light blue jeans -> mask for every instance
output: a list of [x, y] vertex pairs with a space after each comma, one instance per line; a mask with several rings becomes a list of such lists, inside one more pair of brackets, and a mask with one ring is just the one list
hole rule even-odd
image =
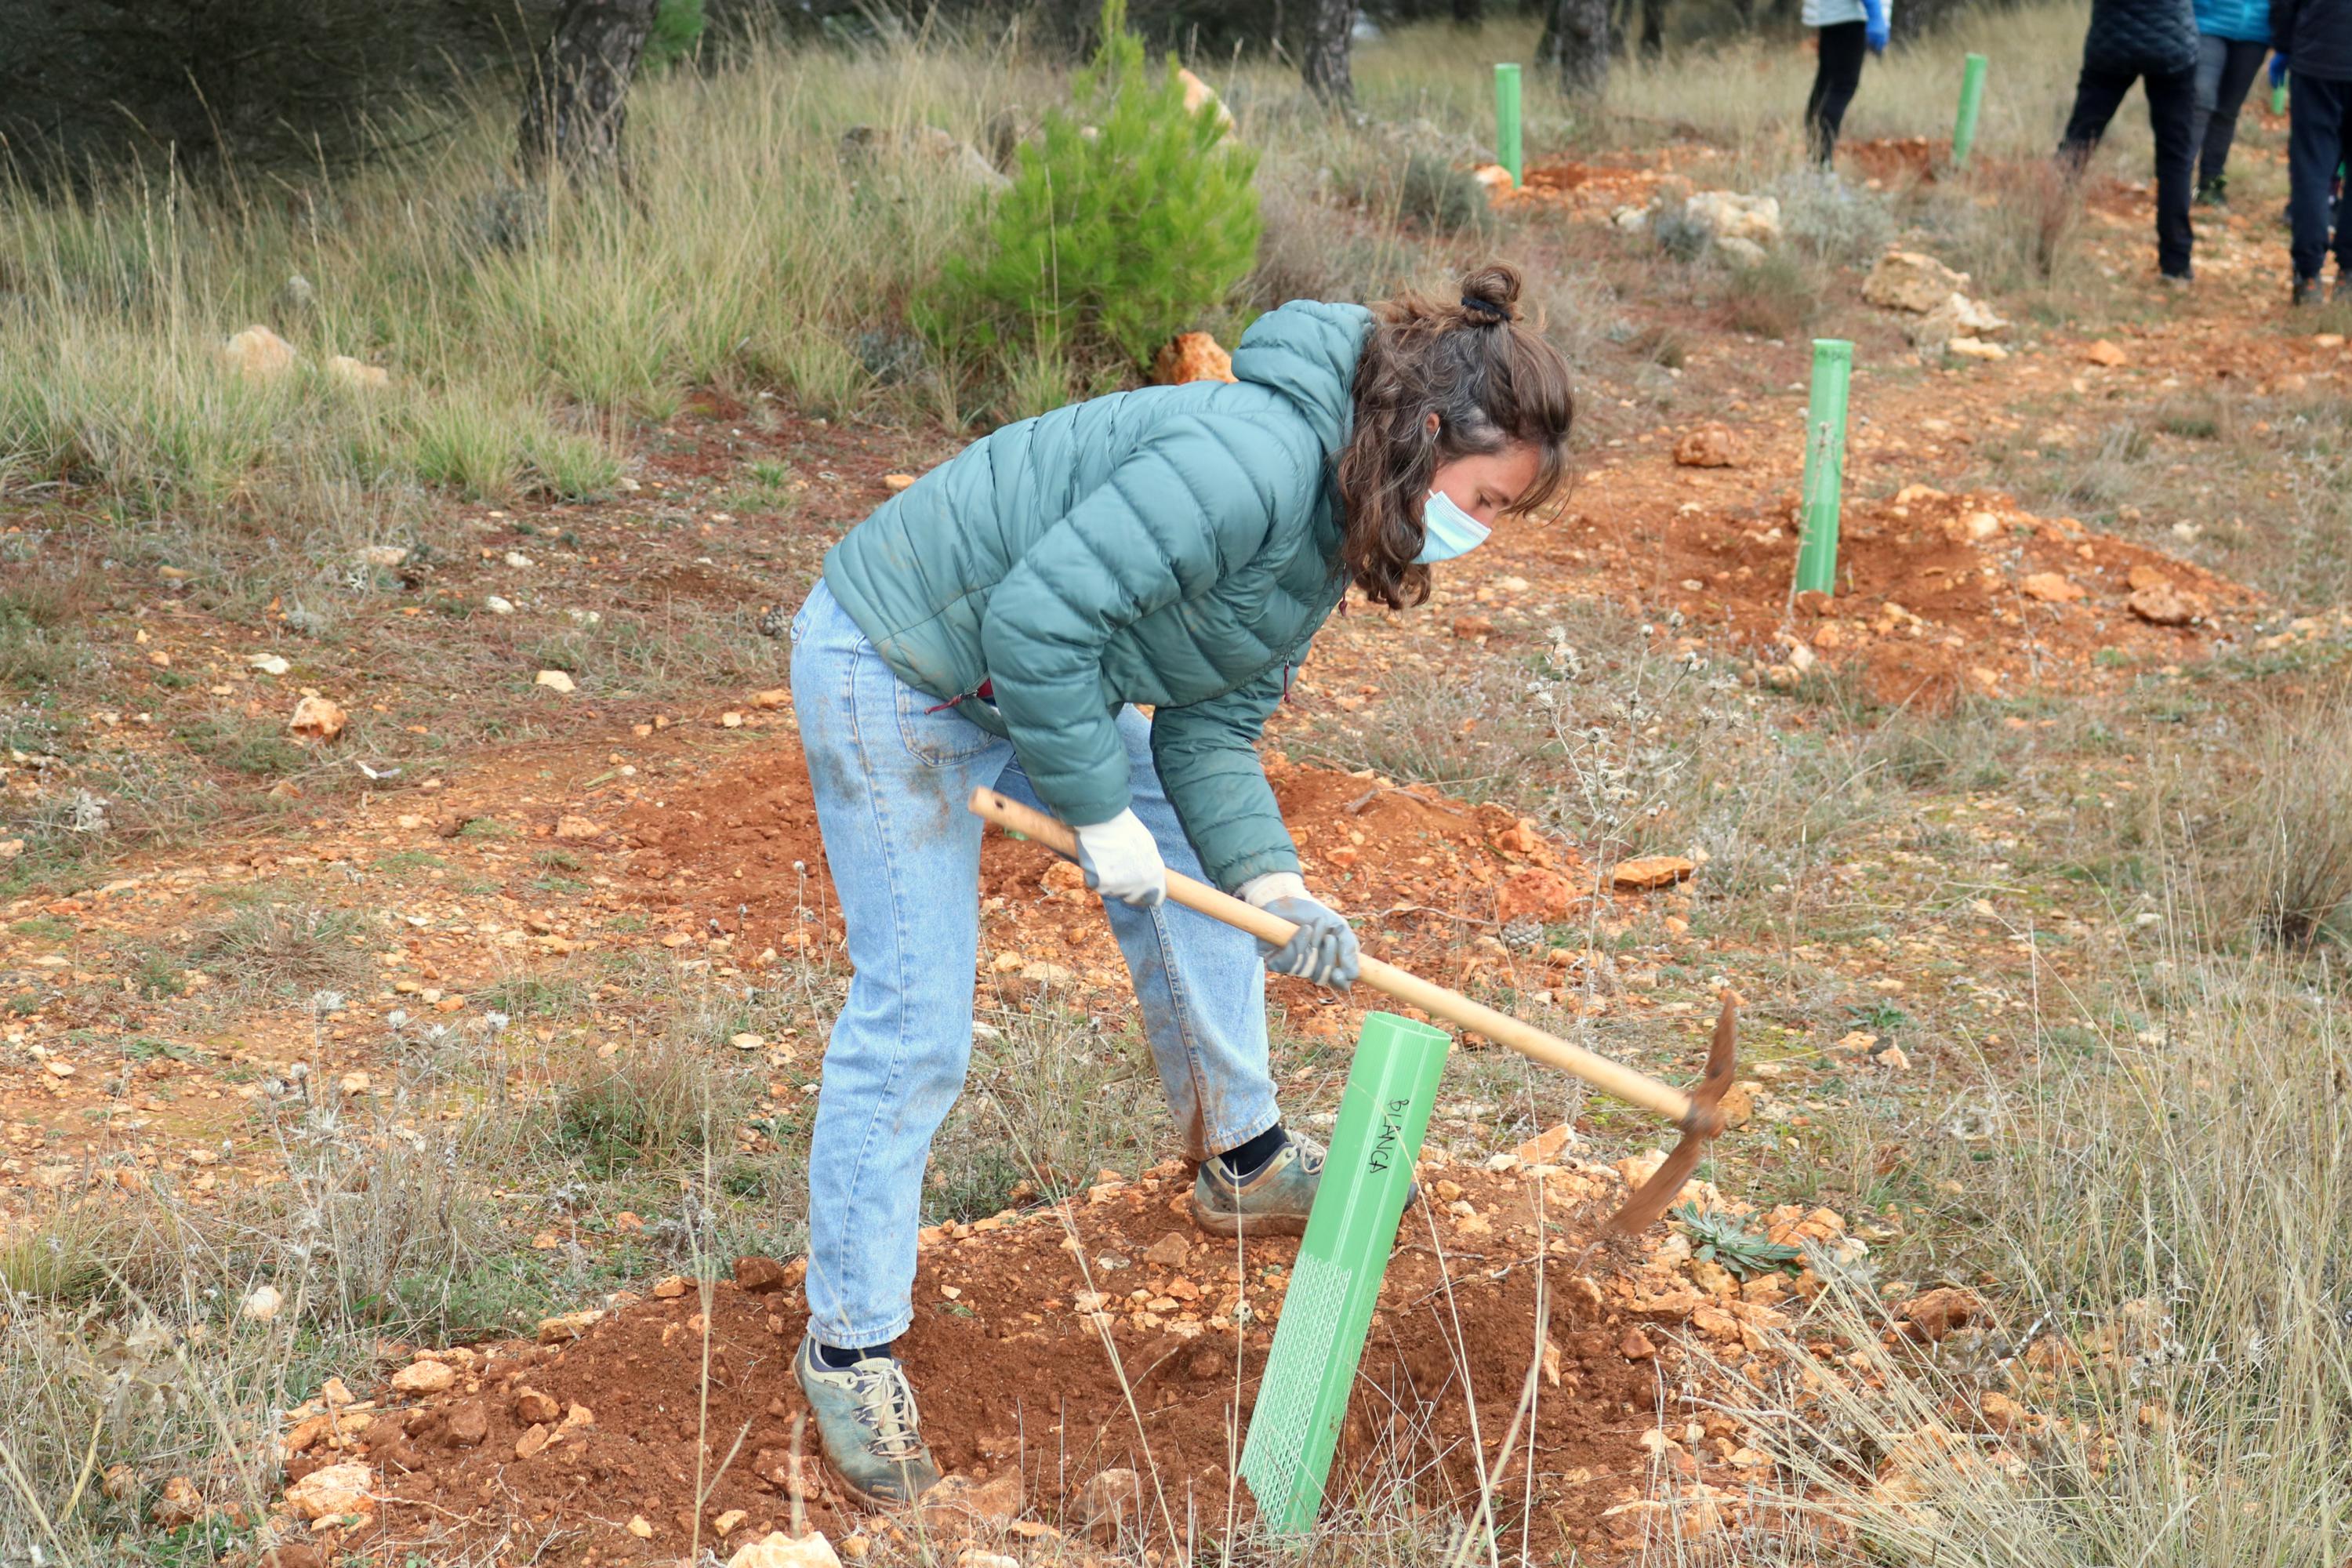
[[[987, 784], [1034, 805], [1039, 803], [1009, 743], [899, 680], [821, 581], [793, 623], [792, 689], [825, 851], [845, 921], [854, 977], [825, 1055], [810, 1161], [809, 1332], [841, 1348], [884, 1345], [909, 1327], [922, 1186], [931, 1139], [964, 1085], [972, 1039], [982, 822], [965, 808], [973, 788]], [[1253, 937], [1172, 905], [1143, 910], [1111, 902], [1103, 906], [1134, 982], [1142, 1025], [1189, 1156], [1198, 1159], [1241, 1144], [1279, 1121], [1266, 1060], [1263, 968]], [[1202, 870], [1150, 762], [1149, 721], [1130, 707], [1118, 721], [1130, 758], [1132, 806], [1172, 868], [1198, 878]]]

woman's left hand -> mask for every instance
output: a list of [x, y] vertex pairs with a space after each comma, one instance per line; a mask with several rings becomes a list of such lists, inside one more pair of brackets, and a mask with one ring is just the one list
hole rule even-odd
[[1261, 939], [1259, 950], [1269, 970], [1304, 979], [1343, 993], [1354, 984], [1360, 972], [1360, 950], [1357, 936], [1343, 916], [1308, 895], [1302, 879], [1294, 873], [1265, 873], [1241, 887], [1241, 896], [1254, 906], [1295, 923], [1297, 928], [1289, 940], [1279, 946]]

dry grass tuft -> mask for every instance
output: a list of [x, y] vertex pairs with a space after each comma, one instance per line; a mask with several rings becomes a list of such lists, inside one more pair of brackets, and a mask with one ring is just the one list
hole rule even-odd
[[1770, 254], [1756, 265], [1737, 264], [1729, 268], [1725, 294], [1733, 326], [1739, 331], [1774, 341], [1795, 340], [1820, 312], [1821, 281], [1802, 261], [1785, 254]]
[[[2051, 1568], [2112, 1563], [2195, 1568], [2340, 1561], [2347, 1525], [2342, 1394], [2347, 1374], [2337, 1261], [2352, 1240], [2352, 1112], [2335, 1088], [2352, 1068], [2352, 1045], [2332, 1004], [2303, 992], [2275, 956], [2202, 961], [2176, 953], [2179, 984], [2143, 1000], [2158, 1028], [2102, 1040], [2096, 1052], [2053, 1047], [2022, 1082], [1986, 1079], [1962, 1091], [1991, 1132], [1987, 1160], [1954, 1138], [1918, 1152], [1959, 1179], [1931, 1231], [1886, 1272], [1969, 1282], [2003, 1304], [1996, 1328], [1962, 1331], [1927, 1349], [1889, 1333], [1891, 1315], [1868, 1276], [1840, 1275], [1798, 1333], [1847, 1346], [1840, 1377], [1798, 1372], [1759, 1394], [1751, 1436], [1831, 1529], [1795, 1553], [1740, 1562], [1915, 1562]], [[2014, 1430], [1978, 1414], [1996, 1394], [2024, 1407]], [[1675, 1562], [1725, 1561], [1686, 1547]]]
[[2043, 289], [2064, 282], [2084, 261], [2086, 213], [2082, 184], [2052, 158], [2035, 157], [2011, 161], [1977, 160], [1958, 182], [1935, 221], [1949, 234], [1948, 260], [1970, 275], [1979, 287], [2007, 291]]
[[190, 946], [187, 960], [245, 994], [298, 997], [347, 987], [367, 973], [363, 946], [366, 921], [352, 911], [306, 903], [270, 903], [247, 906], [200, 933]]
[[591, 1061], [558, 1090], [553, 1112], [558, 1143], [591, 1174], [604, 1176], [639, 1166], [660, 1167], [690, 1159], [703, 1150], [712, 1129], [731, 1126], [739, 1119], [744, 1094], [734, 1074], [709, 1072], [707, 1056], [667, 1037], [618, 1051], [609, 1061]]
[[2332, 691], [2263, 716], [2241, 753], [2225, 760], [2210, 784], [2221, 791], [2218, 831], [2198, 846], [2206, 868], [2206, 896], [2218, 913], [2249, 924], [2259, 935], [2289, 946], [2308, 947], [2326, 936], [2344, 934], [2338, 921], [2352, 900], [2352, 709], [2346, 706], [2352, 690], [2340, 682]]

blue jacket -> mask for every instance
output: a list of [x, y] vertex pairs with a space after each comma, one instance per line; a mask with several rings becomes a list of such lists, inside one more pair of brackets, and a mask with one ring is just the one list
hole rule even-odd
[[2270, 39], [2269, 0], [2194, 0], [2194, 14], [2198, 31], [2201, 36], [2247, 42], [2268, 43]]

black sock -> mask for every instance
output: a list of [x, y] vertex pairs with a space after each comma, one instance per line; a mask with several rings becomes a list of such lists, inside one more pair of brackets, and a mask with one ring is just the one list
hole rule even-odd
[[1287, 1136], [1282, 1125], [1278, 1123], [1241, 1144], [1218, 1155], [1228, 1173], [1238, 1181], [1246, 1181], [1255, 1176], [1288, 1143]]
[[846, 1370], [864, 1360], [877, 1358], [887, 1359], [891, 1353], [891, 1346], [887, 1344], [876, 1347], [845, 1349], [816, 1342], [815, 1357], [819, 1363], [832, 1370]]

